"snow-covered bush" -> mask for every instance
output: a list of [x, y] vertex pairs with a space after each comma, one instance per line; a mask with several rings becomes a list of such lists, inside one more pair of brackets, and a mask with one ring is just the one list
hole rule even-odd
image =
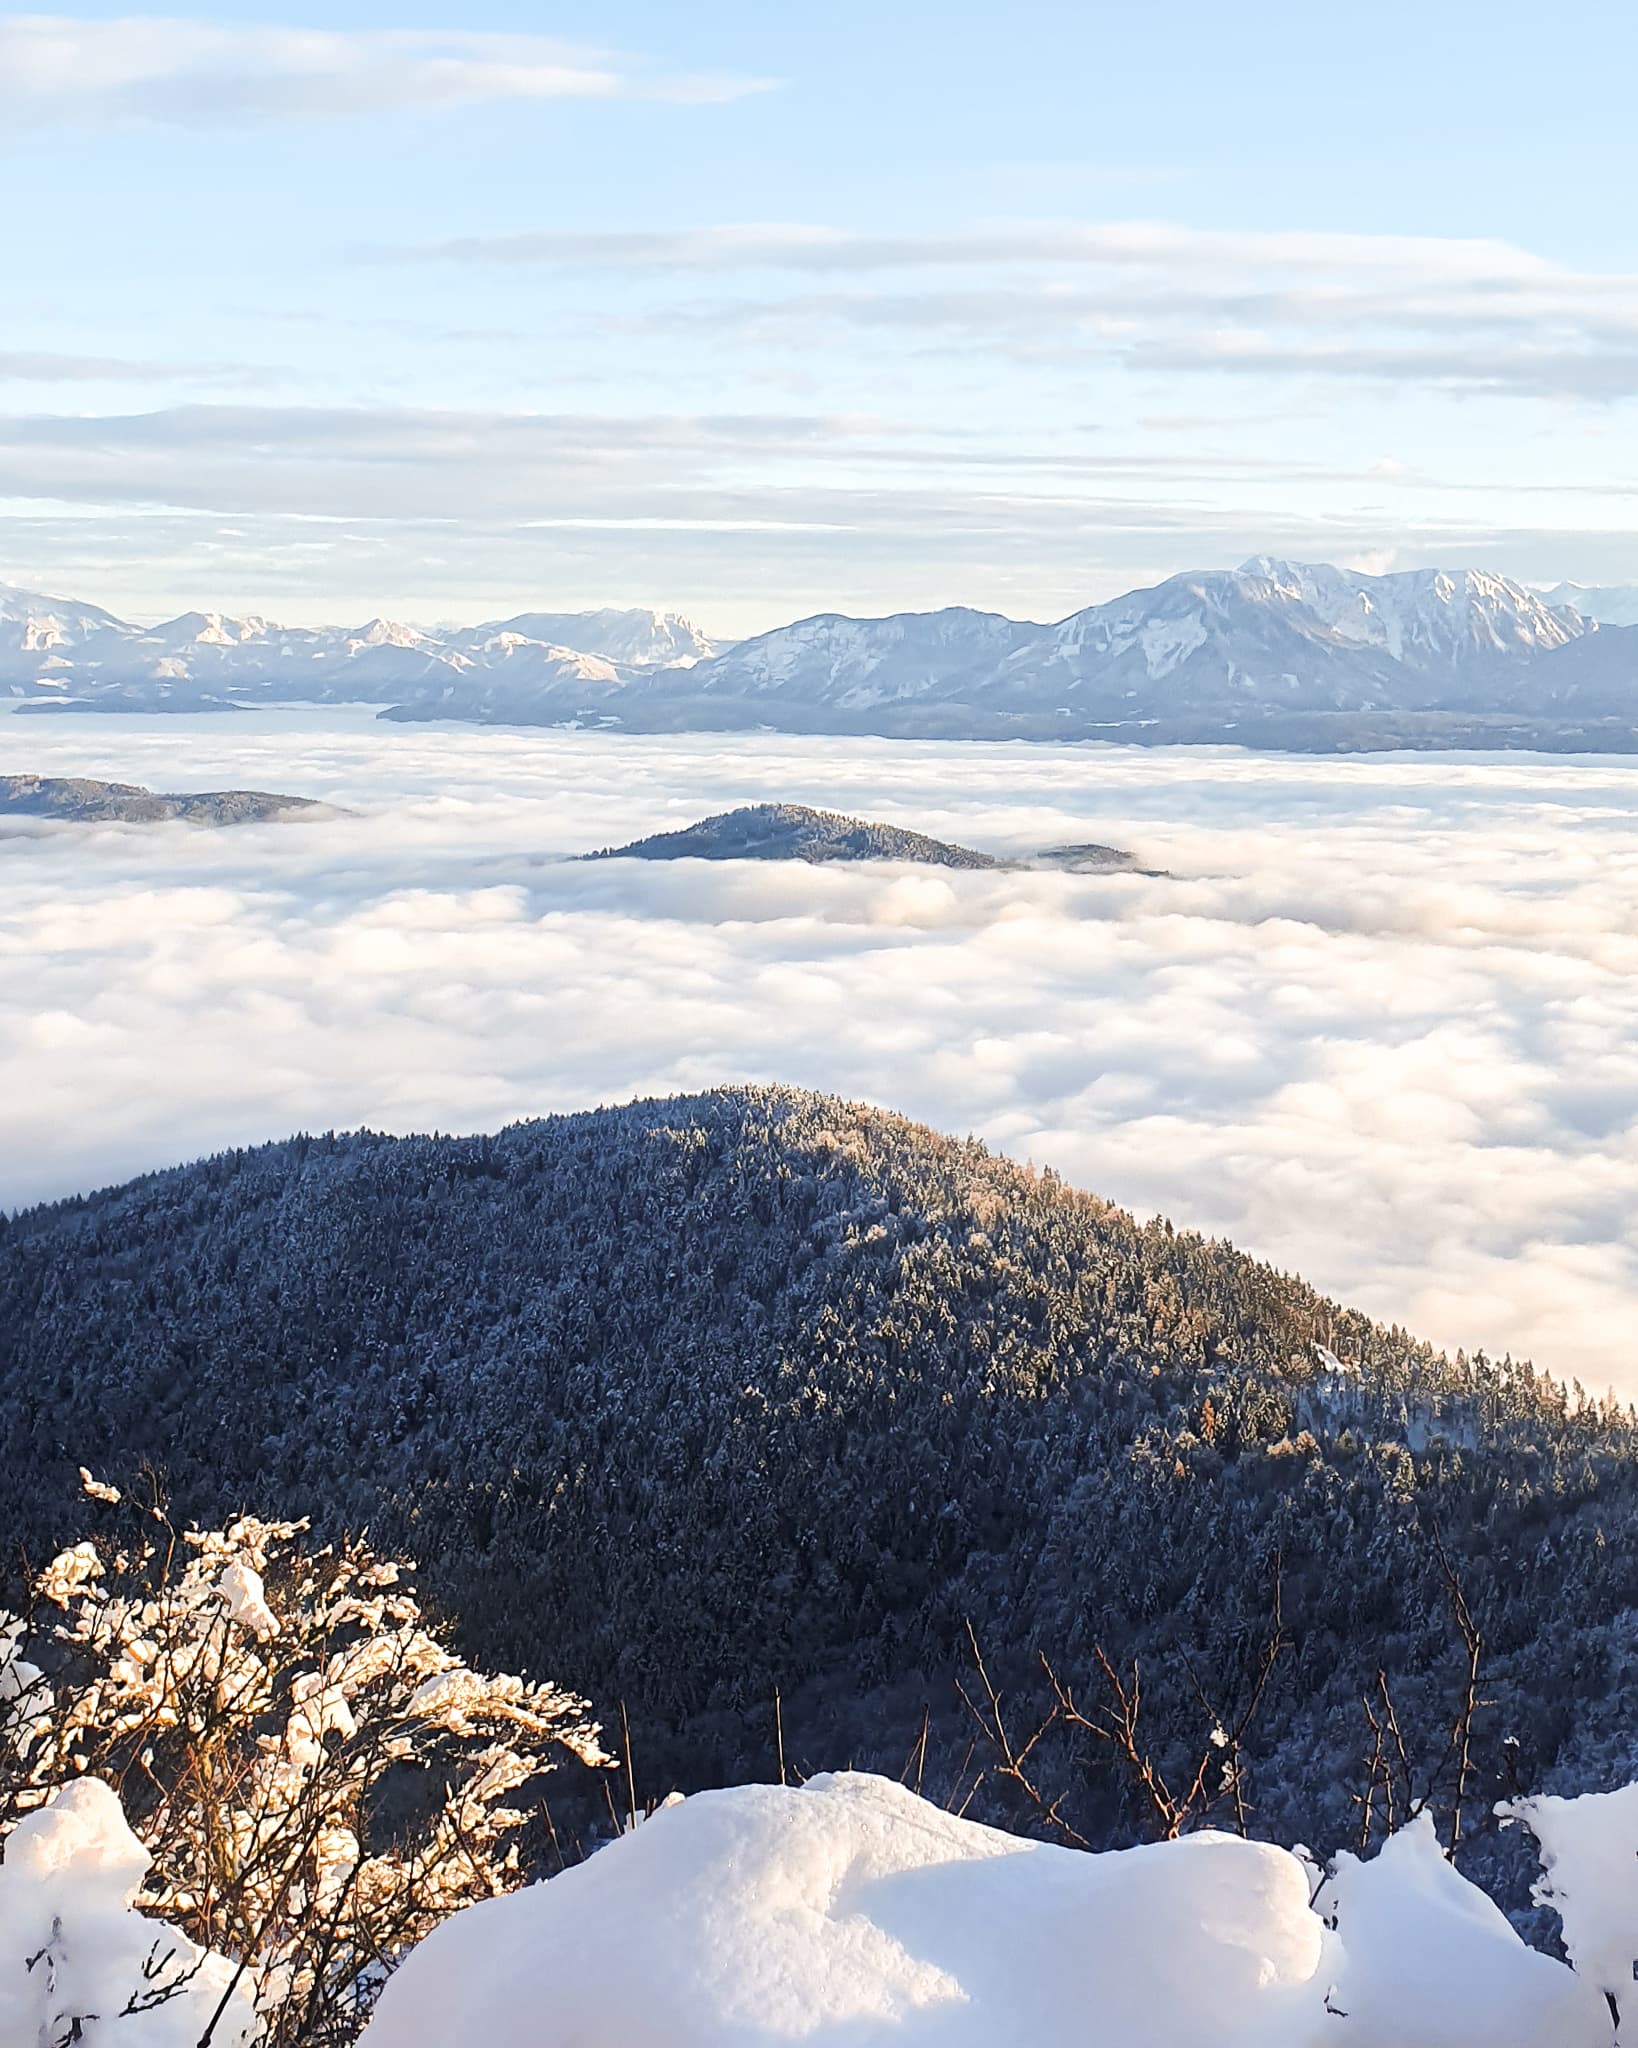
[[1563, 1965], [1524, 1946], [1499, 1910], [1445, 1861], [1426, 1816], [1369, 1862], [1347, 1857], [1312, 1904], [1312, 1869], [1284, 1849], [1211, 1832], [1100, 1855], [1014, 1837], [950, 1815], [889, 1780], [847, 1773], [792, 1788], [757, 1786], [700, 1794], [664, 1808], [593, 1858], [544, 1883], [454, 1915], [389, 1982], [363, 2048], [446, 2048], [469, 2041], [527, 2048], [788, 2048], [793, 2041], [884, 2048], [1611, 2048], [1611, 2020], [1603, 1999]]
[[314, 1547], [303, 1524], [242, 1519], [223, 1530], [176, 1532], [159, 1509], [121, 1508], [122, 1533], [66, 1548], [35, 1579], [31, 1616], [0, 1635], [0, 1821], [7, 1872], [53, 1794], [62, 1813], [60, 1788], [94, 1777], [111, 1788], [149, 1859], [137, 1903], [198, 1948], [231, 1958], [253, 1991], [267, 2044], [309, 2047], [352, 2040], [395, 1961], [456, 1907], [516, 1886], [531, 1788], [563, 1748], [589, 1763], [606, 1762], [586, 1702], [553, 1686], [472, 1671], [426, 1622], [403, 1565], [359, 1543]]

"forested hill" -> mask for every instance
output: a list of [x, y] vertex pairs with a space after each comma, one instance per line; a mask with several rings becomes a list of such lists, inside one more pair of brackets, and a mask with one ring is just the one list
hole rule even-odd
[[623, 846], [600, 850], [583, 858], [796, 860], [816, 864], [835, 861], [894, 860], [968, 869], [1002, 869], [1009, 863], [972, 849], [936, 840], [919, 832], [797, 804], [761, 802], [709, 817], [682, 829], [652, 835]]
[[[83, 1527], [75, 1467], [119, 1475], [151, 1457], [189, 1513], [248, 1503], [408, 1543], [476, 1655], [547, 1671], [631, 1712], [640, 1762], [662, 1786], [771, 1771], [776, 1688], [792, 1764], [901, 1764], [929, 1707], [928, 1775], [955, 1771], [966, 1743], [953, 1688], [970, 1621], [1022, 1723], [1042, 1652], [1084, 1684], [1097, 1644], [1143, 1663], [1148, 1735], [1161, 1755], [1199, 1734], [1182, 1648], [1207, 1689], [1232, 1690], [1265, 1628], [1276, 1569], [1295, 1646], [1279, 1665], [1259, 1739], [1270, 1753], [1260, 1824], [1322, 1844], [1348, 1835], [1362, 1693], [1386, 1665], [1411, 1734], [1440, 1728], [1451, 1658], [1447, 1603], [1428, 1531], [1441, 1529], [1484, 1625], [1496, 1713], [1480, 1768], [1499, 1775], [1504, 1731], [1531, 1782], [1573, 1765], [1580, 1789], [1636, 1773], [1638, 1500], [1631, 1419], [1566, 1397], [1523, 1367], [1444, 1358], [1224, 1246], [1172, 1231], [888, 1114], [794, 1091], [746, 1089], [523, 1124], [486, 1139], [310, 1137], [208, 1160], [0, 1226], [0, 1451], [9, 1525], [32, 1550]], [[1115, 1783], [1066, 1746], [1037, 1761], [1081, 1785], [1070, 1805], [1090, 1830], [1129, 1826]]]

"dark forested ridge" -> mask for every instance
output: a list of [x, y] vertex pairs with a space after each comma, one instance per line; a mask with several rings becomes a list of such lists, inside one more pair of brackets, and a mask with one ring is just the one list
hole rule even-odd
[[[958, 1766], [965, 1739], [953, 1688], [969, 1618], [1023, 1723], [1042, 1651], [1083, 1682], [1096, 1644], [1142, 1660], [1153, 1740], [1181, 1743], [1196, 1708], [1179, 1651], [1210, 1686], [1229, 1690], [1263, 1634], [1276, 1567], [1292, 1632], [1259, 1733], [1258, 1825], [1325, 1844], [1347, 1836], [1363, 1692], [1385, 1665], [1413, 1729], [1438, 1730], [1452, 1670], [1448, 1607], [1427, 1531], [1440, 1529], [1486, 1629], [1494, 1711], [1480, 1766], [1499, 1783], [1505, 1752], [1530, 1783], [1592, 1785], [1638, 1774], [1638, 1464], [1631, 1416], [1572, 1396], [1521, 1366], [1442, 1356], [1221, 1245], [1153, 1224], [891, 1115], [794, 1091], [747, 1089], [527, 1123], [485, 1139], [313, 1137], [231, 1154], [0, 1223], [0, 1454], [10, 1528], [34, 1550], [82, 1529], [76, 1466], [118, 1474], [151, 1456], [189, 1513], [251, 1503], [407, 1543], [476, 1656], [536, 1667], [630, 1709], [641, 1764], [663, 1783], [769, 1773], [776, 1688], [792, 1763], [900, 1766], [930, 1706], [929, 1778]], [[1079, 1786], [1071, 1807], [1086, 1828], [1117, 1834], [1132, 1821], [1117, 1784], [1063, 1744], [1040, 1762]]]

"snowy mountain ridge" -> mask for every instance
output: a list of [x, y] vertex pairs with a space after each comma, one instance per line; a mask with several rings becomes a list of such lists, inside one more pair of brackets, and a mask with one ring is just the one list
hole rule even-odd
[[1102, 725], [1183, 715], [1232, 721], [1260, 711], [1369, 711], [1479, 704], [1499, 695], [1497, 678], [1597, 630], [1594, 621], [1554, 606], [1512, 580], [1479, 571], [1412, 571], [1378, 576], [1262, 556], [1226, 571], [1187, 572], [1044, 626], [958, 609], [864, 621], [825, 614], [750, 639], [691, 674], [688, 687], [714, 699], [732, 697], [773, 711], [794, 702], [845, 716], [869, 707], [937, 707], [944, 727], [996, 715]]
[[1239, 575], [1263, 578], [1310, 609], [1346, 639], [1382, 649], [1411, 666], [1430, 666], [1441, 660], [1467, 662], [1507, 653], [1532, 654], [1560, 646], [1586, 631], [1586, 619], [1571, 606], [1555, 604], [1508, 578], [1481, 571], [1415, 570], [1372, 576], [1330, 567], [1298, 565], [1264, 556], [1243, 564]]
[[292, 627], [198, 610], [143, 628], [95, 607], [0, 586], [0, 695], [78, 710], [213, 710], [288, 700], [379, 702], [391, 719], [563, 725], [590, 722], [648, 731], [773, 729], [959, 738], [1144, 736], [1231, 738], [1272, 722], [1351, 719], [1392, 734], [1408, 720], [1638, 719], [1638, 635], [1491, 571], [1424, 569], [1375, 574], [1259, 554], [1233, 569], [1185, 572], [1045, 624], [959, 606], [873, 618], [821, 612], [730, 646], [714, 642], [679, 613], [657, 610], [528, 611], [480, 624], [423, 628], [378, 618], [352, 628]]
[[[462, 679], [502, 671], [514, 693], [528, 671], [530, 698], [557, 688], [614, 688], [629, 674], [700, 661], [719, 649], [696, 625], [675, 613], [639, 609], [537, 614], [452, 629], [428, 629], [379, 617], [353, 627], [290, 627], [257, 615], [241, 617], [197, 609], [145, 628], [93, 606], [0, 584], [0, 694], [135, 710], [290, 700], [395, 699], [411, 692], [428, 701], [453, 703]], [[474, 701], [495, 699], [494, 689], [478, 688]]]

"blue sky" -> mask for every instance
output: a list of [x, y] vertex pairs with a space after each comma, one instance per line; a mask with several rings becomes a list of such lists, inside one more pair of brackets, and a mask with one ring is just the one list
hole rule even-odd
[[1267, 550], [1379, 566], [1476, 561], [1534, 581], [1638, 579], [1638, 254], [1630, 93], [1638, 25], [1611, 4], [1298, 7], [899, 4], [464, 7], [341, 5], [303, 18], [266, 3], [137, 18], [108, 7], [0, 19], [0, 262], [0, 576], [153, 616], [196, 603], [313, 619], [391, 612], [425, 619], [620, 601], [673, 605], [728, 633], [827, 606], [866, 612], [956, 601], [1047, 617], [1153, 577]]

